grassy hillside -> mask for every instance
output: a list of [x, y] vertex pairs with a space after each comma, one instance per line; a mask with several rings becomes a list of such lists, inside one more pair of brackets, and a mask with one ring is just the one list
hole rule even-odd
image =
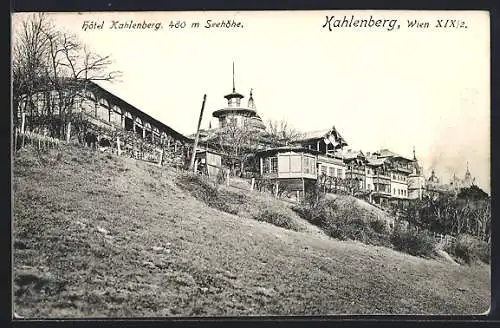
[[[44, 155], [22, 150], [14, 163], [14, 311], [23, 317], [189, 316], [373, 314], [392, 313], [431, 313], [450, 314], [479, 313], [489, 310], [490, 266], [458, 266], [442, 261], [422, 259], [381, 247], [368, 246], [361, 243], [331, 239], [296, 216], [297, 232], [251, 219], [257, 210], [244, 206], [234, 215], [211, 208], [178, 185], [180, 172], [110, 155], [70, 147]], [[246, 193], [262, 201], [257, 205], [281, 206], [273, 200], [267, 200], [261, 195]]]

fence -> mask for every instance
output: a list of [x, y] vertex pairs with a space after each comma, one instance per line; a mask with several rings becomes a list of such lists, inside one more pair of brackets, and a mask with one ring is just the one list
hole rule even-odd
[[[184, 160], [177, 154], [171, 153], [151, 146], [146, 149], [146, 147], [128, 147], [120, 151], [116, 148], [112, 147], [102, 147], [95, 145], [97, 150], [105, 152], [112, 152], [122, 156], [153, 163], [161, 165], [168, 165], [178, 168], [184, 166]], [[16, 152], [27, 145], [37, 148], [41, 150], [56, 149], [65, 144], [81, 144], [77, 141], [67, 141], [52, 137], [42, 133], [30, 131], [21, 132], [19, 128], [14, 131], [14, 149]], [[86, 147], [84, 143], [82, 147]]]
[[433, 232], [432, 234], [439, 248], [441, 249], [450, 244], [454, 242], [456, 239], [455, 237], [448, 235], [444, 235], [440, 233], [437, 233]]
[[58, 148], [63, 141], [46, 135], [30, 131], [25, 131], [23, 132], [17, 129], [16, 128], [14, 136], [14, 146], [16, 151], [28, 144], [39, 149]]

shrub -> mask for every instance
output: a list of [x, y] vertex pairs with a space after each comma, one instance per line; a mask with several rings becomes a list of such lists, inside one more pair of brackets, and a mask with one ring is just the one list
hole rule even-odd
[[180, 176], [176, 184], [188, 191], [196, 198], [202, 201], [211, 207], [218, 209], [218, 210], [232, 214], [238, 214], [238, 205], [246, 201], [244, 196], [234, 193], [220, 190], [211, 184], [209, 182], [206, 178], [196, 174], [185, 174]]
[[384, 234], [388, 232], [387, 229], [387, 225], [385, 221], [384, 220], [376, 219], [377, 220], [370, 221], [370, 228], [376, 232], [379, 233]]
[[419, 230], [413, 226], [409, 225], [406, 228], [399, 225], [394, 228], [394, 229], [390, 237], [391, 242], [396, 250], [404, 252], [415, 256], [428, 257], [434, 254], [435, 245], [435, 241], [432, 235], [426, 230]]
[[276, 211], [270, 210], [265, 210], [252, 218], [259, 221], [267, 222], [280, 227], [291, 230], [298, 231], [298, 228], [291, 218], [284, 214]]
[[447, 246], [445, 250], [451, 255], [468, 264], [472, 264], [478, 260], [483, 262], [489, 264], [491, 259], [491, 247], [485, 242], [477, 239], [469, 235], [463, 234], [457, 237], [455, 241]]
[[293, 209], [302, 217], [323, 230], [328, 236], [342, 240], [356, 240], [368, 244], [379, 246], [391, 246], [388, 235], [385, 232], [385, 223], [381, 220], [374, 220], [381, 222], [372, 223], [373, 219], [368, 211], [359, 207], [353, 199], [347, 202], [342, 202], [337, 199], [323, 199], [312, 206], [307, 203]]

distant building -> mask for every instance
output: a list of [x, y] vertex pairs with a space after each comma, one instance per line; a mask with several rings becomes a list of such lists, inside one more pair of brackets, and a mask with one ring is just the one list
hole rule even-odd
[[475, 178], [473, 178], [467, 163], [466, 171], [463, 179], [459, 179], [454, 173], [449, 183], [450, 184], [442, 183], [433, 169], [430, 176], [427, 180], [424, 189], [424, 193], [431, 197], [436, 198], [442, 195], [446, 194], [451, 195], [455, 195], [459, 193], [462, 188], [469, 188], [475, 184]]
[[463, 188], [469, 188], [474, 185], [475, 185], [475, 178], [473, 178], [470, 171], [469, 170], [469, 166], [467, 161], [466, 171], [463, 179], [460, 179], [454, 174], [450, 182], [450, 189], [457, 193]]
[[408, 179], [413, 170], [413, 161], [410, 159], [392, 152], [387, 149], [383, 149], [372, 154], [378, 159], [384, 158], [388, 160], [387, 165], [388, 171], [390, 178], [391, 197], [397, 199], [408, 199]]

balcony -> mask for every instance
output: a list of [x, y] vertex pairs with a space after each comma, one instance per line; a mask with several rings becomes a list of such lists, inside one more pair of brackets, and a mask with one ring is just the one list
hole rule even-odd
[[363, 169], [349, 169], [346, 171], [346, 175], [348, 175], [352, 173], [354, 175], [365, 175], [365, 170]]
[[413, 172], [413, 169], [409, 167], [401, 166], [395, 166], [397, 167], [393, 167], [393, 170], [409, 174]]
[[391, 193], [390, 192], [382, 191], [373, 191], [372, 196], [377, 196], [390, 197], [391, 195]]
[[373, 182], [374, 184], [389, 185], [391, 180], [390, 176], [380, 175], [375, 175], [377, 176], [373, 176]]

